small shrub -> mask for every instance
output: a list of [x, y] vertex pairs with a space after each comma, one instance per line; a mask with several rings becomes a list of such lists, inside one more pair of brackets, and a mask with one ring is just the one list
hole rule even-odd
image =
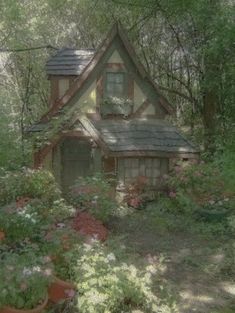
[[37, 213], [38, 212], [32, 212], [26, 207], [22, 209], [18, 209], [13, 205], [2, 208], [0, 211], [0, 228], [5, 234], [5, 241], [10, 245], [24, 241], [35, 240], [40, 238], [41, 232], [41, 227], [46, 227], [46, 220], [42, 223], [41, 219]]
[[48, 258], [44, 257], [39, 257], [32, 252], [34, 251], [29, 251], [25, 254], [6, 253], [0, 261], [0, 309], [4, 306], [9, 306], [18, 309], [32, 309], [36, 307], [46, 299], [48, 286], [52, 278], [52, 266]]
[[60, 197], [60, 192], [53, 176], [50, 172], [42, 170], [37, 170], [23, 169], [22, 171], [14, 172], [5, 172], [5, 175], [0, 176], [0, 205], [5, 205], [17, 200], [22, 197], [33, 198], [37, 198], [46, 203], [52, 202]]
[[89, 212], [97, 218], [104, 222], [106, 222], [109, 217], [113, 212], [116, 207], [116, 202], [114, 199], [113, 191], [111, 186], [107, 180], [101, 175], [97, 175], [93, 177], [80, 178], [76, 183], [71, 189], [70, 198], [71, 203], [78, 208], [83, 210], [87, 210]]
[[127, 185], [124, 191], [125, 195], [124, 199], [124, 203], [133, 208], [138, 209], [144, 208], [146, 204], [149, 200], [152, 200], [151, 195], [150, 197], [151, 194], [148, 188], [148, 178], [144, 176], [138, 176], [134, 182], [128, 185]]

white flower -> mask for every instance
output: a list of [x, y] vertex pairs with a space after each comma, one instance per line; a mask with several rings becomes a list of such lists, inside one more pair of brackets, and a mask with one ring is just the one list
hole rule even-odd
[[42, 269], [38, 266], [34, 266], [33, 268], [33, 272], [40, 272], [41, 270]]
[[50, 269], [45, 269], [44, 274], [46, 276], [51, 276], [52, 274], [52, 270]]
[[116, 259], [115, 255], [113, 253], [109, 253], [107, 256], [107, 259], [110, 261], [115, 261]]
[[58, 223], [57, 226], [59, 228], [64, 228], [66, 225], [63, 223]]
[[24, 268], [23, 271], [23, 275], [25, 276], [29, 276], [33, 273], [32, 272], [30, 269], [26, 268]]

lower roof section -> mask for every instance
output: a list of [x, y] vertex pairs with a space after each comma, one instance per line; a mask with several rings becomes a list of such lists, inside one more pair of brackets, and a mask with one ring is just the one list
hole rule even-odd
[[151, 119], [116, 120], [107, 120], [93, 121], [91, 122], [99, 134], [100, 138], [107, 147], [110, 152], [109, 155], [124, 156], [145, 155], [152, 156], [161, 155], [163, 156], [175, 154], [181, 155], [184, 157], [193, 157], [200, 152], [195, 146], [182, 135], [178, 129], [167, 122], [163, 120]]

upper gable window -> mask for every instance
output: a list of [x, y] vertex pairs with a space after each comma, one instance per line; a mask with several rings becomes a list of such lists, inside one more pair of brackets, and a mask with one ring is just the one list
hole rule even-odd
[[114, 97], [121, 98], [125, 97], [125, 73], [121, 72], [110, 72], [106, 73], [106, 82], [105, 91], [106, 97]]

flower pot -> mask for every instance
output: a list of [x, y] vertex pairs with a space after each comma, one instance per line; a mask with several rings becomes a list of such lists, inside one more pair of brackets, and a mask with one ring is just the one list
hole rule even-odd
[[55, 303], [58, 303], [59, 301], [68, 299], [73, 298], [75, 291], [75, 286], [71, 282], [67, 282], [55, 277], [54, 280], [50, 286], [48, 292], [49, 296], [49, 300]]
[[5, 306], [4, 307], [0, 309], [0, 313], [38, 313], [42, 312], [45, 308], [48, 302], [48, 297], [47, 295], [43, 303], [37, 306], [36, 308], [32, 309], [16, 309], [11, 307]]

